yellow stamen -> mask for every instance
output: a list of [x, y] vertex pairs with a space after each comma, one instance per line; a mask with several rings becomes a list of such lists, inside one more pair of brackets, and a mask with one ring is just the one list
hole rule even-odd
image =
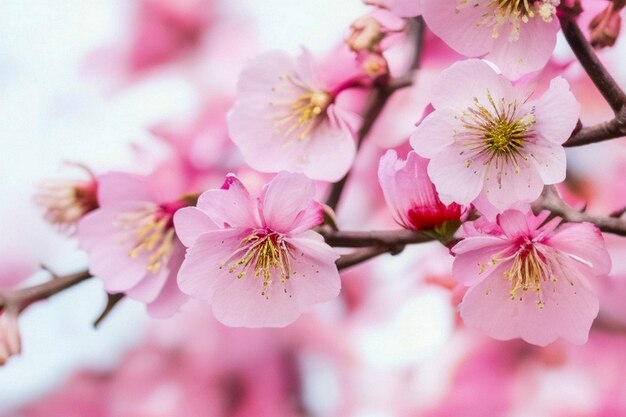
[[527, 250], [523, 250], [515, 256], [512, 267], [503, 273], [504, 278], [511, 281], [510, 298], [514, 300], [519, 297], [520, 300], [524, 299], [519, 295], [519, 291], [525, 292], [532, 291], [537, 294], [537, 304], [539, 308], [543, 308], [544, 304], [542, 296], [542, 282], [554, 279], [547, 264], [534, 247]]
[[[308, 136], [319, 120], [319, 116], [324, 114], [326, 110], [332, 101], [332, 97], [329, 93], [322, 91], [314, 91], [302, 83], [295, 80], [291, 76], [279, 77], [279, 80], [288, 83], [286, 87], [287, 92], [293, 94], [294, 89], [301, 90], [301, 94], [294, 100], [281, 100], [269, 102], [273, 106], [280, 106], [286, 113], [274, 119], [275, 134], [281, 136], [289, 138], [295, 132], [297, 140], [305, 140]], [[271, 91], [284, 95], [286, 88], [274, 87]]]
[[[509, 37], [510, 41], [518, 41], [522, 24], [527, 23], [538, 15], [546, 22], [550, 22], [556, 14], [556, 8], [551, 0], [485, 0], [487, 2], [487, 10], [479, 19], [476, 23], [477, 26], [486, 26], [492, 28], [492, 38], [499, 38], [503, 26], [511, 24], [511, 31]], [[481, 5], [480, 0], [460, 0], [460, 4], [456, 8], [457, 13], [461, 13], [465, 6], [476, 7]]]
[[[456, 133], [456, 137], [461, 139], [466, 150], [475, 160], [477, 157], [484, 158], [484, 163], [488, 164], [495, 160], [496, 166], [501, 159], [513, 164], [516, 173], [519, 172], [518, 157], [526, 161], [529, 157], [523, 153], [524, 143], [532, 133], [532, 127], [537, 121], [531, 112], [519, 116], [516, 102], [506, 103], [503, 98], [497, 103], [490, 93], [486, 93], [490, 107], [483, 106], [478, 99], [474, 97], [474, 106], [467, 109], [459, 118], [465, 131]], [[466, 161], [466, 167], [470, 168], [472, 160]]]
[[261, 294], [267, 298], [269, 297], [268, 288], [273, 282], [273, 275], [279, 277], [278, 284], [283, 284], [292, 276], [290, 256], [291, 256], [289, 247], [282, 237], [276, 234], [262, 234], [254, 231], [252, 234], [242, 240], [239, 250], [245, 250], [244, 254], [239, 260], [228, 265], [229, 273], [236, 273], [237, 279], [242, 279], [247, 275], [250, 268], [254, 270], [254, 277], [262, 277], [263, 281], [263, 290]]
[[[174, 247], [175, 232], [171, 224], [170, 218], [166, 216], [157, 216], [157, 214], [153, 209], [135, 213], [129, 213], [125, 216], [120, 216], [117, 220], [116, 226], [120, 229], [134, 229], [133, 233], [128, 238], [135, 242], [134, 246], [128, 254], [129, 258], [135, 259], [144, 254], [148, 255], [146, 270], [156, 273], [167, 263]], [[134, 228], [136, 224], [142, 224], [138, 229]]]

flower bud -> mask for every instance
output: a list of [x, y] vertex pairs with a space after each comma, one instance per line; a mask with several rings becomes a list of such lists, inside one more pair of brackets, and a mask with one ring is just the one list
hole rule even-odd
[[387, 205], [393, 210], [395, 220], [405, 228], [415, 230], [433, 230], [441, 237], [447, 237], [454, 233], [460, 224], [461, 208], [458, 204], [454, 203], [447, 206], [441, 202], [434, 186], [427, 174], [428, 160], [421, 157], [411, 150], [406, 161], [399, 160], [395, 151], [390, 150], [381, 158], [378, 173], [379, 179]]

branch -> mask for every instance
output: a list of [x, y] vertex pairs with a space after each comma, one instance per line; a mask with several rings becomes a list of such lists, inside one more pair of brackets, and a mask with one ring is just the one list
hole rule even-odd
[[618, 114], [626, 104], [626, 95], [598, 58], [592, 47], [586, 39], [580, 28], [574, 19], [567, 14], [563, 14], [560, 18], [561, 28], [566, 39], [572, 50], [591, 79], [613, 110], [615, 114]]
[[569, 206], [561, 199], [553, 186], [546, 186], [539, 200], [533, 205], [535, 211], [548, 210], [554, 215], [562, 218], [568, 222], [586, 222], [594, 224], [603, 232], [614, 234], [622, 236], [626, 236], [626, 221], [620, 218], [608, 216], [601, 216], [591, 215], [584, 212], [577, 211]]
[[[357, 149], [359, 149], [363, 141], [367, 137], [379, 116], [382, 112], [388, 100], [395, 91], [412, 85], [414, 72], [419, 68], [423, 48], [425, 24], [421, 16], [411, 20], [411, 33], [413, 34], [415, 46], [414, 52], [407, 70], [403, 75], [395, 79], [391, 79], [388, 83], [375, 86], [369, 96], [363, 115], [363, 122], [357, 134]], [[327, 199], [326, 204], [334, 210], [336, 209], [350, 174], [349, 171], [344, 177], [332, 186]]]
[[379, 246], [375, 246], [357, 250], [349, 254], [343, 255], [336, 261], [336, 264], [339, 270], [340, 270], [354, 266], [369, 260], [380, 255], [388, 253], [395, 255], [401, 252], [404, 248], [404, 245], [398, 247], [393, 252], [389, 247]]
[[563, 145], [565, 147], [573, 147], [596, 143], [612, 139], [620, 138], [626, 135], [626, 105], [617, 113], [615, 118], [607, 122], [601, 123], [597, 125], [580, 129], [577, 133], [573, 134]]
[[0, 294], [0, 308], [19, 313], [32, 304], [38, 301], [44, 300], [62, 291], [93, 277], [88, 271], [83, 271], [77, 273], [64, 276], [55, 276], [48, 282], [30, 287], [16, 290], [5, 294]]
[[318, 231], [324, 238], [327, 244], [336, 247], [350, 247], [355, 248], [364, 247], [379, 246], [386, 247], [387, 251], [391, 251], [395, 248], [409, 244], [421, 243], [433, 241], [434, 239], [422, 233], [403, 229], [397, 230], [373, 231], [334, 231], [327, 228], [323, 228]]

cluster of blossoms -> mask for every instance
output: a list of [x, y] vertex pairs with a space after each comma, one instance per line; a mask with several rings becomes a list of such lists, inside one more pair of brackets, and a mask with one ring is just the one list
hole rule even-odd
[[[557, 76], [546, 82], [547, 66], [555, 47], [560, 18], [573, 9], [557, 0], [390, 0], [365, 2], [377, 7], [353, 24], [345, 42], [328, 56], [316, 57], [304, 48], [298, 58], [279, 50], [268, 51], [248, 60], [239, 74], [235, 97], [211, 108], [206, 117], [181, 133], [156, 125], [151, 131], [175, 149], [175, 157], [146, 176], [120, 172], [89, 174], [89, 180], [44, 183], [34, 200], [45, 209], [46, 219], [77, 239], [80, 248], [88, 254], [89, 272], [103, 281], [106, 292], [141, 301], [153, 317], [171, 317], [192, 297], [209, 304], [217, 321], [232, 327], [281, 327], [290, 324], [313, 305], [331, 300], [341, 292], [340, 269], [363, 254], [343, 252], [336, 247], [369, 247], [374, 255], [402, 250], [406, 244], [437, 239], [454, 257], [452, 272], [460, 291], [459, 314], [465, 324], [501, 341], [520, 337], [531, 344], [546, 345], [560, 338], [578, 344], [584, 343], [601, 306], [592, 286], [611, 272], [611, 261], [599, 228], [589, 222], [563, 222], [563, 213], [537, 210], [534, 206], [546, 188], [566, 180], [567, 157], [563, 145], [577, 130], [582, 108], [565, 78]], [[378, 184], [366, 186], [387, 205], [387, 213], [405, 230], [385, 231], [405, 238], [392, 242], [364, 232], [355, 239], [342, 230], [342, 210], [335, 210], [344, 185], [359, 168], [362, 145], [378, 118], [394, 118], [382, 109], [395, 91], [420, 80], [419, 61], [428, 59], [428, 45], [438, 42], [445, 67], [431, 86], [419, 86], [429, 106], [414, 109], [415, 128], [399, 147], [378, 152], [371, 167], [377, 168]], [[148, 16], [137, 43], [155, 26], [164, 38], [130, 60], [136, 71], [173, 59], [176, 51], [196, 46], [213, 17], [196, 1], [181, 10], [158, 1], [143, 1], [141, 11]], [[19, 350], [16, 325], [3, 314], [0, 323], [13, 337], [0, 346], [0, 359]], [[201, 135], [213, 135], [209, 150], [216, 155], [202, 159]], [[616, 12], [612, 9], [594, 27], [610, 28]], [[400, 53], [408, 43], [415, 55]], [[324, 205], [321, 192], [330, 194]]]

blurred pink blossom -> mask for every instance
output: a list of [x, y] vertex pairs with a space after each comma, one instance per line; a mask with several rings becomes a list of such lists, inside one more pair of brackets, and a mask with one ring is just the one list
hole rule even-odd
[[421, 14], [421, 0], [364, 0], [365, 3], [368, 4], [386, 8], [393, 12], [395, 14], [401, 17], [412, 17]]
[[157, 65], [165, 63], [179, 56], [183, 53], [195, 47], [200, 43], [203, 33], [212, 22], [214, 17], [215, 0], [139, 0], [137, 18], [134, 37], [130, 52], [129, 63], [133, 71], [143, 71]]
[[122, 173], [109, 173], [99, 177], [98, 199], [100, 208], [83, 217], [78, 224], [77, 233], [80, 247], [89, 253], [89, 270], [104, 281], [105, 289], [111, 293], [124, 293], [128, 296], [148, 304], [148, 311], [152, 316], [161, 317], [172, 315], [186, 301], [186, 297], [179, 291], [176, 282], [176, 275], [184, 256], [184, 248], [176, 235], [173, 225], [173, 216], [175, 211], [189, 204], [182, 195], [174, 196], [164, 194], [163, 189], [148, 177]]

